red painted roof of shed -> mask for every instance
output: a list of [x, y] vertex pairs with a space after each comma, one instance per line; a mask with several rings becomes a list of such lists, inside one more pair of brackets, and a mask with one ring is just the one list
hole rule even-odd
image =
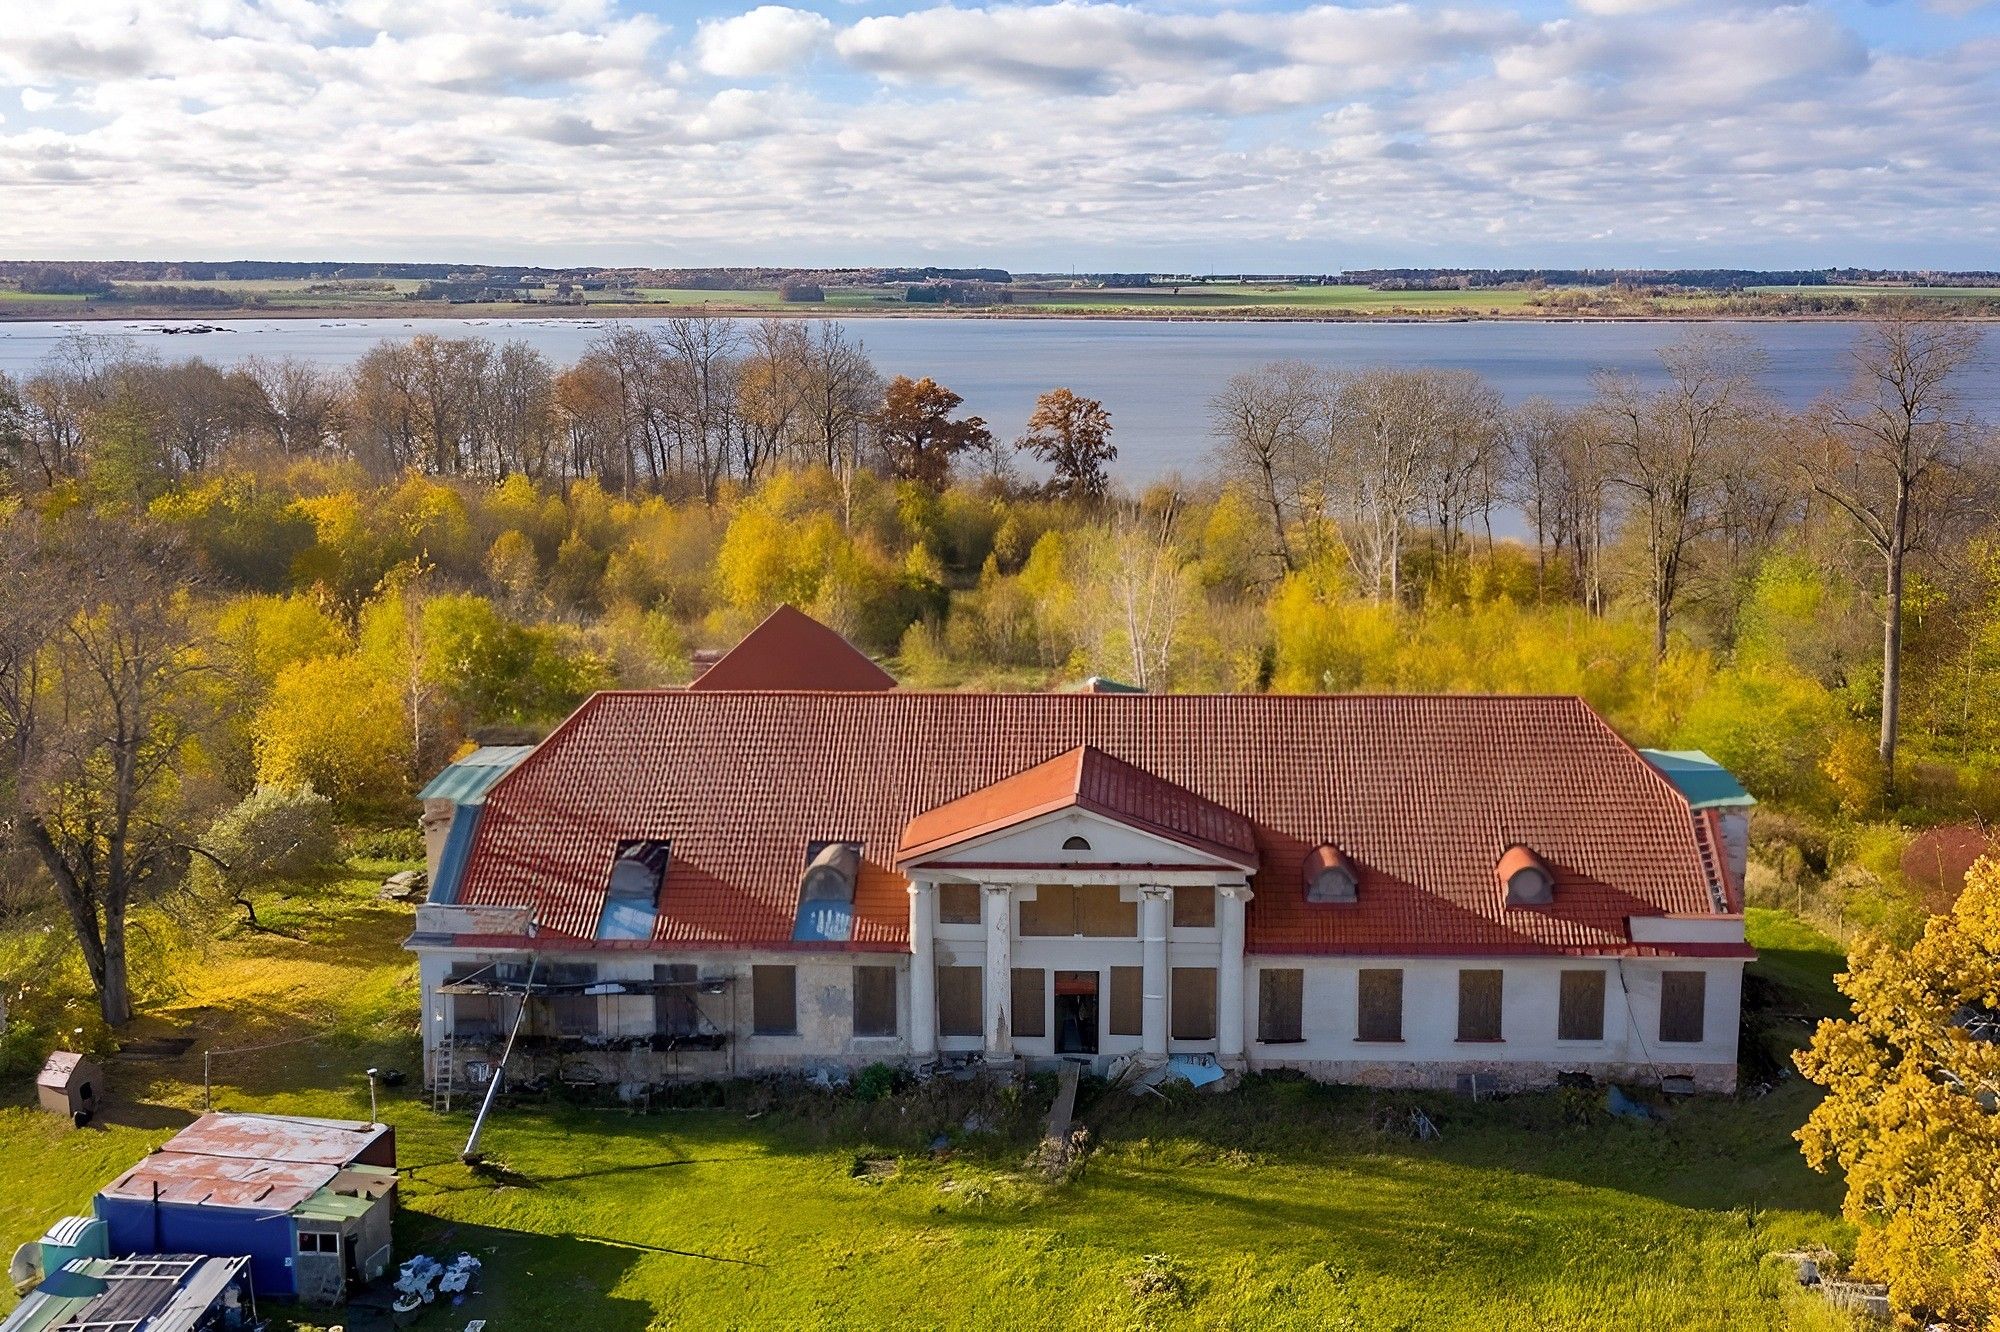
[[797, 690], [873, 692], [895, 689], [895, 679], [837, 632], [788, 605], [781, 605], [734, 647], [687, 686], [696, 691], [756, 691]]
[[[789, 946], [808, 843], [839, 839], [862, 844], [852, 948], [886, 950], [907, 947], [907, 898], [893, 864], [911, 820], [1086, 745], [1248, 820], [1261, 864], [1248, 922], [1248, 948], [1261, 953], [1476, 954], [1629, 951], [1627, 916], [1713, 911], [1696, 822], [1685, 799], [1582, 701], [1573, 697], [1164, 695], [654, 691], [598, 694], [489, 794], [460, 896], [466, 904], [531, 904], [548, 946], [593, 936], [616, 846], [622, 839], [669, 839], [672, 854], [652, 946]], [[1513, 844], [1533, 845], [1555, 875], [1553, 905], [1506, 909], [1493, 889], [1495, 861]], [[1303, 857], [1326, 840], [1342, 848], [1359, 880], [1356, 904], [1308, 904], [1299, 885]]]
[[1086, 744], [921, 814], [906, 824], [898, 850], [898, 864], [907, 864], [934, 852], [1063, 809], [1079, 807], [1222, 859], [1255, 868], [1258, 854], [1253, 829], [1245, 817], [1090, 745]]

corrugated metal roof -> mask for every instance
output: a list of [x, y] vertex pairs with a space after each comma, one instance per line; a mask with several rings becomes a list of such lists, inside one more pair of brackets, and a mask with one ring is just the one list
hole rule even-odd
[[1703, 751], [1640, 749], [1640, 753], [1667, 777], [1695, 809], [1754, 806], [1757, 802], [1730, 772]]
[[420, 800], [449, 800], [460, 805], [478, 805], [492, 787], [533, 751], [533, 746], [484, 746], [453, 762], [437, 774], [418, 794]]
[[245, 1113], [206, 1113], [166, 1143], [160, 1151], [243, 1159], [345, 1166], [355, 1160], [389, 1130], [382, 1124], [319, 1118]]
[[[536, 915], [542, 945], [591, 947], [617, 845], [628, 838], [670, 839], [674, 849], [652, 941], [599, 947], [793, 945], [804, 851], [814, 841], [845, 839], [861, 845], [851, 947], [906, 949], [908, 896], [893, 863], [905, 828], [916, 817], [1084, 745], [1248, 821], [1259, 860], [1247, 939], [1252, 952], [1496, 954], [1630, 951], [1629, 915], [1712, 912], [1699, 825], [1683, 795], [1581, 700], [1571, 697], [698, 692], [681, 690], [598, 694], [575, 714], [486, 802], [459, 897], [464, 904], [525, 905]], [[1555, 876], [1553, 905], [1507, 912], [1493, 886], [1496, 860], [1513, 844], [1533, 846]], [[1323, 841], [1339, 845], [1359, 880], [1355, 904], [1306, 903], [1299, 876], [1304, 858]]]
[[254, 1210], [263, 1214], [286, 1214], [320, 1190], [340, 1172], [337, 1166], [299, 1162], [250, 1160], [163, 1150], [152, 1155], [102, 1189], [101, 1196], [118, 1200]]

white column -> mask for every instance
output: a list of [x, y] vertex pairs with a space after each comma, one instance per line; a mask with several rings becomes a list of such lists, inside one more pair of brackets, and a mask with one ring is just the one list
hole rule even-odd
[[1168, 1050], [1168, 987], [1169, 979], [1168, 946], [1171, 888], [1160, 884], [1141, 887], [1140, 928], [1142, 943], [1142, 1055], [1149, 1059], [1164, 1060]]
[[1254, 895], [1246, 883], [1226, 883], [1218, 886], [1218, 919], [1220, 942], [1217, 987], [1218, 1057], [1225, 1066], [1242, 1063], [1245, 1046], [1245, 937], [1246, 905]]
[[937, 1054], [935, 976], [936, 885], [928, 881], [913, 880], [908, 887], [910, 902], [909, 930], [911, 950], [909, 1034], [908, 1049], [913, 1060], [920, 1063], [934, 1060]]
[[985, 1015], [984, 1046], [989, 1061], [1011, 1059], [1013, 1055], [1011, 1028], [1011, 884], [982, 884], [982, 923], [985, 937], [984, 1004]]

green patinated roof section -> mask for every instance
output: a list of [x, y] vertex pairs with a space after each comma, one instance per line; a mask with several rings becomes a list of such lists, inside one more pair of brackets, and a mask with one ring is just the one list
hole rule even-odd
[[1666, 776], [1695, 809], [1753, 806], [1758, 802], [1731, 773], [1703, 751], [1640, 749], [1640, 753]]
[[484, 746], [447, 766], [430, 781], [418, 795], [421, 800], [444, 799], [460, 805], [479, 805], [493, 786], [533, 751], [533, 746]]

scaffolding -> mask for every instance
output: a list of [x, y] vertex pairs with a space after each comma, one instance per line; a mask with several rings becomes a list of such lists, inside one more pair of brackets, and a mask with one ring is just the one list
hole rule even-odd
[[[610, 1079], [587, 1075], [593, 1057], [651, 1053], [670, 1057], [648, 1082], [680, 1082], [694, 1078], [736, 1075], [737, 1063], [733, 1034], [738, 1028], [737, 977], [726, 975], [677, 980], [657, 978], [565, 979], [558, 970], [497, 961], [445, 980], [436, 993], [498, 998], [512, 1005], [512, 1012], [503, 1010], [489, 1030], [468, 1030], [459, 1024], [455, 1005], [450, 1029], [435, 1043], [440, 1065], [432, 1070], [433, 1080], [455, 1080], [457, 1060], [468, 1052], [502, 1047], [500, 1060], [489, 1065], [482, 1081], [495, 1077], [517, 1059], [526, 1063], [526, 1076], [514, 1075], [514, 1081], [531, 1084], [549, 1075], [570, 1086], [596, 1085]], [[561, 1000], [680, 997], [685, 1007], [647, 1032], [612, 1034], [566, 1030], [556, 1007]], [[712, 1060], [684, 1061], [683, 1056], [727, 1053], [726, 1066], [718, 1070]]]

